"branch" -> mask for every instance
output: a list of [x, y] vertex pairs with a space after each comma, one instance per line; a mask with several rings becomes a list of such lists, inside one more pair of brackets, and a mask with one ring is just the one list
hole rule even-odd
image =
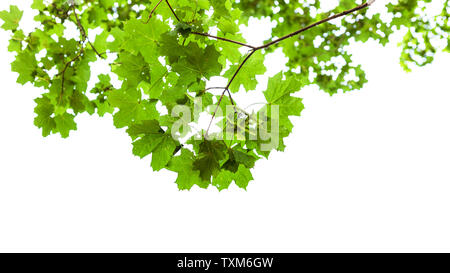
[[144, 22], [144, 24], [148, 24], [150, 20], [151, 19], [153, 14], [162, 2], [164, 0], [160, 0], [151, 11], [146, 22]]
[[233, 75], [231, 79], [229, 81], [226, 87], [226, 89], [229, 89], [233, 81], [244, 65], [250, 58], [258, 49], [258, 48], [251, 50], [250, 52], [240, 65], [238, 67], [236, 71]]
[[228, 90], [226, 89], [224, 89], [224, 90], [221, 95], [221, 96], [218, 101], [214, 112], [212, 116], [206, 131], [204, 135], [205, 139], [208, 135], [208, 131], [209, 133], [210, 128], [215, 117], [219, 108], [221, 101], [222, 101], [226, 91]]
[[181, 21], [170, 4], [168, 1], [169, 0], [165, 0], [165, 1], [170, 9], [173, 15], [174, 15], [178, 22], [182, 22]]
[[70, 65], [72, 63], [78, 59], [79, 58], [80, 58], [83, 52], [83, 48], [81, 48], [80, 51], [75, 57], [65, 64], [64, 68], [57, 76], [61, 75], [61, 90], [59, 98], [59, 102], [57, 103], [61, 104], [63, 95], [64, 93], [65, 77], [65, 73], [68, 68]]
[[310, 29], [332, 20], [349, 14], [365, 8], [369, 6], [375, 2], [375, 0], [370, 0], [354, 8], [334, 15], [322, 20], [316, 22], [312, 24], [294, 32], [268, 43], [259, 47], [257, 47], [257, 50], [266, 48], [270, 46], [278, 43], [286, 39], [290, 38]]
[[82, 37], [82, 42], [84, 42], [87, 40], [89, 44], [97, 56], [101, 58], [101, 59], [105, 59], [104, 58], [98, 51], [91, 42], [87, 36], [86, 31], [82, 24], [81, 23], [77, 14], [76, 11], [75, 5], [72, 5], [73, 12], [75, 17], [78, 28]]
[[214, 39], [220, 40], [232, 43], [247, 47], [252, 49], [256, 49], [256, 47], [237, 41], [221, 37], [214, 36], [207, 33], [191, 32], [192, 34], [201, 36], [208, 37]]

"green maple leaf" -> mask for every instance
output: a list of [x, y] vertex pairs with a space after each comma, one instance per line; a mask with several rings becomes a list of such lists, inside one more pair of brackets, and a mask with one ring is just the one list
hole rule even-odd
[[299, 116], [304, 107], [301, 99], [290, 95], [298, 91], [299, 91], [302, 86], [302, 82], [295, 77], [296, 76], [287, 77], [287, 79], [283, 80], [283, 74], [284, 73], [280, 72], [268, 80], [268, 85], [267, 90], [263, 92], [265, 97], [267, 101], [268, 106], [272, 105], [276, 105], [279, 107], [280, 121], [280, 125], [284, 125], [284, 123], [288, 121], [288, 116]]
[[157, 46], [159, 42], [161, 34], [166, 33], [169, 29], [169, 27], [161, 21], [154, 17], [147, 23], [149, 24], [144, 24], [141, 20], [133, 19], [129, 20], [124, 26], [124, 31], [127, 36], [126, 37], [122, 47], [128, 51], [134, 54], [141, 53], [145, 57], [150, 59], [155, 57]]
[[210, 0], [210, 4], [211, 4], [214, 10], [214, 16], [218, 17], [222, 17], [229, 18], [231, 17], [231, 12], [230, 14], [231, 8], [231, 2], [228, 0]]
[[133, 154], [142, 158], [152, 154], [152, 160], [151, 165], [154, 170], [158, 171], [166, 167], [172, 157], [177, 145], [170, 134], [162, 130], [157, 121], [153, 120], [149, 120], [137, 125], [130, 126], [128, 132], [132, 138], [140, 137], [133, 142]]
[[1, 27], [5, 30], [11, 30], [15, 31], [19, 26], [19, 23], [23, 15], [23, 11], [20, 11], [18, 7], [14, 5], [10, 5], [10, 10], [9, 12], [5, 11], [0, 11], [0, 17], [4, 22], [4, 23]]
[[207, 46], [204, 50], [200, 48], [195, 44], [191, 44], [185, 49], [186, 57], [181, 59], [178, 63], [175, 63], [172, 67], [174, 71], [182, 75], [183, 75], [183, 82], [190, 83], [203, 78], [209, 79], [210, 77], [219, 75], [222, 69], [222, 65], [219, 63], [219, 59], [220, 53], [216, 50], [214, 46]]
[[[302, 101], [302, 99], [291, 96], [291, 94], [297, 92], [303, 86], [301, 81], [295, 77], [289, 77], [284, 80], [282, 71], [269, 79], [267, 90], [263, 92], [267, 102], [267, 107], [259, 114], [266, 115], [278, 121], [278, 131], [272, 133], [278, 134], [280, 138], [280, 142], [273, 147], [282, 151], [285, 147], [283, 142], [283, 138], [288, 136], [292, 131], [293, 125], [288, 116], [300, 116], [301, 112], [304, 108]], [[272, 106], [278, 106], [278, 115], [273, 117], [272, 113]]]
[[54, 118], [53, 119], [54, 110], [54, 106], [52, 105], [50, 100], [46, 97], [43, 97], [35, 99], [35, 101], [37, 105], [35, 109], [35, 113], [37, 114], [36, 118], [34, 119], [34, 123], [37, 127], [42, 129], [42, 134], [44, 137], [50, 135], [51, 132], [56, 128], [56, 124]]
[[228, 170], [221, 170], [217, 175], [213, 177], [212, 184], [217, 187], [220, 191], [228, 188], [234, 180], [237, 186], [243, 189], [246, 189], [250, 181], [254, 179], [249, 169], [241, 165], [236, 172], [232, 172]]
[[59, 132], [63, 138], [65, 138], [69, 137], [69, 134], [71, 130], [75, 130], [77, 129], [77, 125], [74, 121], [74, 116], [70, 114], [66, 113], [63, 113], [65, 114], [55, 116], [54, 120], [55, 122], [55, 131]]
[[147, 120], [159, 117], [159, 113], [156, 109], [156, 102], [154, 101], [142, 100], [141, 94], [140, 90], [135, 89], [131, 88], [121, 89], [112, 91], [108, 96], [108, 101], [110, 105], [119, 109], [119, 111], [114, 114], [114, 123], [116, 127], [121, 128], [129, 125], [134, 122], [138, 122], [142, 120]]
[[19, 73], [19, 76], [17, 80], [17, 83], [24, 84], [28, 82], [33, 82], [35, 78], [33, 74], [36, 68], [37, 64], [35, 56], [28, 51], [23, 51], [17, 55], [16, 59], [12, 62], [11, 67], [12, 71]]
[[199, 144], [199, 153], [196, 159], [193, 164], [195, 170], [200, 171], [200, 177], [205, 181], [210, 181], [213, 174], [220, 170], [220, 161], [226, 158], [225, 151], [227, 146], [221, 141], [210, 141], [206, 140]]
[[242, 148], [239, 146], [237, 146], [232, 148], [228, 149], [228, 152], [229, 158], [222, 167], [222, 168], [230, 171], [234, 173], [236, 173], [241, 165], [245, 166], [247, 168], [253, 168], [255, 164], [256, 160], [258, 160], [258, 156], [251, 152], [246, 151]]
[[144, 59], [141, 55], [135, 56], [128, 52], [124, 52], [120, 54], [118, 59], [112, 70], [115, 73], [120, 77], [125, 80], [130, 88], [138, 86], [141, 81], [145, 81], [150, 82], [151, 78], [150, 77], [150, 69], [147, 62], [146, 63]]
[[178, 173], [178, 176], [176, 182], [180, 190], [190, 190], [194, 185], [198, 185], [201, 188], [206, 188], [209, 186], [209, 182], [206, 182], [200, 178], [200, 171], [192, 169], [194, 168], [193, 164], [194, 164], [195, 157], [193, 152], [187, 149], [182, 148], [179, 156], [174, 157], [170, 162], [168, 169]]

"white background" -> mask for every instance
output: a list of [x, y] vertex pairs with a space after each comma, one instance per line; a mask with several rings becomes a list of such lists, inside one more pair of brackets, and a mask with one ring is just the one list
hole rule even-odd
[[[450, 124], [449, 55], [440, 54], [433, 65], [405, 74], [398, 64], [399, 50], [394, 42], [384, 48], [373, 43], [352, 45], [354, 60], [363, 65], [368, 74], [369, 83], [361, 90], [331, 97], [313, 88], [306, 88], [300, 92], [306, 106], [301, 118], [293, 119], [295, 126], [293, 133], [288, 139], [286, 152], [272, 154], [269, 160], [260, 160], [253, 171], [255, 179], [245, 191], [234, 186], [220, 193], [215, 189], [179, 192], [174, 182], [176, 175], [168, 171], [152, 172], [149, 158], [141, 160], [131, 154], [131, 141], [124, 131], [115, 129], [111, 117], [101, 118], [82, 115], [77, 118], [78, 130], [65, 140], [58, 136], [42, 137], [40, 130], [33, 125], [33, 100], [41, 91], [29, 85], [21, 86], [15, 83], [17, 75], [9, 70], [13, 54], [7, 53], [8, 33], [0, 31], [1, 80], [0, 107], [0, 252], [50, 251], [165, 252], [311, 252], [450, 251]], [[271, 57], [266, 63], [270, 70], [267, 75], [272, 75], [282, 68], [283, 58]], [[11, 3], [16, 1], [1, 1], [0, 9], [4, 9]], [[264, 25], [256, 25], [257, 31], [265, 32]], [[26, 13], [25, 23], [31, 20], [30, 13]], [[19, 1], [23, 8], [31, 1]]]

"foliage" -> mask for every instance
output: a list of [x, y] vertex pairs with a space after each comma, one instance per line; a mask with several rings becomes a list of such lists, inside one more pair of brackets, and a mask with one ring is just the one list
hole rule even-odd
[[[30, 83], [46, 91], [36, 99], [35, 125], [42, 129], [43, 137], [57, 132], [64, 138], [77, 128], [75, 121], [77, 115], [84, 112], [101, 116], [112, 114], [116, 128], [126, 128], [133, 143], [133, 153], [141, 158], [152, 155], [151, 167], [155, 170], [167, 169], [178, 173], [177, 184], [179, 189], [187, 190], [196, 185], [203, 189], [211, 185], [221, 190], [228, 188], [232, 182], [244, 189], [253, 178], [250, 170], [258, 159], [269, 156], [271, 150], [284, 150], [283, 139], [291, 133], [293, 126], [290, 116], [299, 116], [303, 108], [302, 100], [292, 94], [313, 83], [331, 95], [362, 88], [366, 80], [362, 67], [354, 64], [347, 47], [353, 41], [367, 42], [370, 38], [385, 46], [394, 30], [407, 29], [402, 45], [401, 65], [408, 71], [413, 64], [422, 66], [432, 62], [434, 54], [440, 50], [450, 51], [449, 24], [449, 0], [443, 3], [441, 13], [432, 18], [423, 16], [432, 0], [399, 0], [386, 5], [386, 21], [381, 14], [368, 15], [368, 9], [364, 7], [336, 20], [318, 25], [279, 42], [260, 48], [247, 44], [239, 31], [242, 24], [248, 25], [251, 18], [268, 17], [276, 23], [272, 31], [272, 37], [281, 37], [335, 14], [355, 7], [355, 1], [341, 0], [335, 9], [321, 12], [321, 1], [257, 0], [191, 0], [151, 1], [145, 0], [54, 1], [34, 0], [31, 8], [38, 12], [34, 19], [41, 26], [27, 34], [19, 27], [23, 12], [12, 5], [9, 11], [1, 11], [2, 28], [12, 33], [8, 48], [16, 56], [10, 67], [19, 74], [17, 82], [21, 84]], [[261, 149], [261, 144], [268, 142], [259, 135], [254, 139], [242, 140], [233, 128], [234, 139], [226, 140], [208, 139], [208, 128], [199, 138], [191, 137], [186, 141], [172, 138], [171, 128], [178, 121], [171, 114], [177, 105], [184, 105], [195, 111], [195, 101], [200, 100], [204, 106], [211, 105], [209, 113], [218, 118], [224, 118], [235, 127], [243, 128], [244, 134], [250, 135], [252, 124], [260, 129], [263, 125], [253, 120], [258, 116], [274, 117], [268, 107], [263, 107], [256, 113], [247, 113], [232, 99], [232, 93], [242, 90], [253, 93], [258, 83], [256, 76], [266, 74], [265, 56], [280, 46], [288, 59], [286, 72], [281, 72], [270, 79], [264, 95], [268, 106], [279, 105], [278, 132], [280, 140], [268, 150]], [[111, 71], [91, 80], [91, 64], [115, 57], [110, 65]], [[207, 87], [208, 80], [215, 76], [225, 77], [228, 82], [221, 95], [213, 95]], [[64, 38], [69, 27], [75, 27], [79, 33], [79, 38]], [[229, 105], [235, 108], [231, 118], [219, 111]], [[117, 88], [110, 82], [114, 73], [119, 79], [122, 85]], [[95, 30], [101, 30], [95, 38], [88, 35]], [[238, 48], [250, 49], [247, 54], [242, 55]], [[192, 122], [197, 122], [200, 116], [194, 113]], [[444, 48], [439, 48], [437, 41], [444, 41]], [[161, 110], [161, 105], [167, 109], [168, 113]], [[87, 84], [95, 81], [92, 88]]]

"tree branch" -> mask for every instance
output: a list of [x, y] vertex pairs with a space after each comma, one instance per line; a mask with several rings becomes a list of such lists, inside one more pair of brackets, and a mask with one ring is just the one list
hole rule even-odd
[[250, 51], [250, 52], [240, 65], [239, 65], [237, 69], [230, 80], [229, 81], [226, 87], [226, 89], [229, 89], [233, 81], [244, 65], [258, 49], [257, 48]]
[[170, 4], [168, 0], [165, 0], [165, 1], [173, 14], [177, 20], [178, 22], [182, 22], [181, 21]]
[[223, 100], [223, 98], [227, 89], [224, 89], [224, 90], [221, 95], [216, 105], [215, 111], [214, 112], [212, 116], [206, 131], [204, 135], [205, 139], [208, 135], [208, 133], [212, 124], [213, 121], [216, 115], [222, 100]]
[[314, 23], [301, 29], [284, 36], [266, 44], [259, 47], [257, 47], [257, 50], [266, 48], [270, 46], [278, 43], [286, 39], [290, 38], [310, 29], [332, 20], [349, 14], [365, 8], [371, 5], [376, 0], [370, 0], [354, 8], [334, 15]]
[[61, 90], [59, 98], [58, 104], [61, 104], [63, 95], [64, 95], [65, 76], [65, 73], [69, 66], [75, 61], [79, 58], [80, 58], [84, 50], [83, 51], [83, 47], [81, 47], [80, 51], [75, 57], [65, 64], [64, 68], [57, 76], [61, 75]]
[[221, 37], [214, 36], [207, 33], [191, 32], [191, 34], [207, 37], [214, 39], [220, 40], [236, 44], [253, 49], [256, 49], [256, 47], [237, 41]]
[[148, 24], [150, 20], [151, 19], [153, 14], [162, 2], [164, 0], [160, 0], [151, 11], [146, 22], [144, 22], [144, 24]]
[[97, 50], [91, 42], [87, 36], [86, 31], [82, 24], [81, 23], [77, 14], [76, 11], [75, 5], [72, 5], [73, 12], [75, 17], [78, 28], [82, 37], [82, 42], [85, 42], [87, 39], [87, 41], [97, 56], [101, 58], [101, 59], [105, 59], [104, 58]]

